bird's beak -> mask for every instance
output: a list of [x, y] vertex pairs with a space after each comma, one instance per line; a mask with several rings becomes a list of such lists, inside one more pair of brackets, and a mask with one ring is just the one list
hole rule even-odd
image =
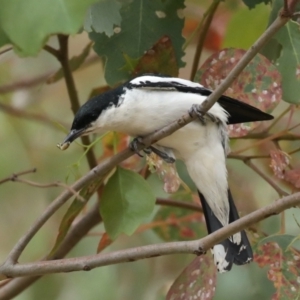
[[66, 137], [62, 143], [58, 144], [57, 143], [57, 147], [61, 150], [66, 150], [73, 141], [80, 136], [85, 132], [85, 128], [77, 130], [75, 129], [71, 130], [69, 134]]

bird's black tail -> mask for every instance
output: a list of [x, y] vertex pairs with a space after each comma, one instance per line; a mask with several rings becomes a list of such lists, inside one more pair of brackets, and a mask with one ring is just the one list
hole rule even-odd
[[[253, 260], [253, 255], [252, 251], [251, 246], [247, 237], [245, 231], [241, 231], [241, 239], [238, 241], [232, 238], [232, 237], [223, 241], [219, 245], [214, 246], [213, 250], [215, 263], [219, 272], [224, 272], [229, 271], [232, 267], [233, 263], [238, 265], [242, 265], [248, 263]], [[211, 209], [207, 203], [205, 197], [198, 191], [202, 206], [205, 217], [208, 233], [211, 233], [223, 227], [223, 226], [220, 222], [216, 217]], [[231, 194], [230, 190], [228, 188], [228, 198], [230, 210], [229, 217], [229, 223], [239, 219], [238, 213]]]

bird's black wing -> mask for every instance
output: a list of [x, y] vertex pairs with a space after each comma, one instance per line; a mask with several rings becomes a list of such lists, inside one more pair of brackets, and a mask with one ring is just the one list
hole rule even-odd
[[[273, 116], [262, 111], [261, 110], [243, 102], [224, 95], [219, 98], [218, 103], [228, 112], [229, 116], [228, 120], [228, 124], [234, 124], [247, 122], [258, 121], [270, 120], [274, 118]], [[205, 87], [200, 86], [198, 87], [185, 85], [181, 83], [176, 81], [172, 81], [172, 77], [169, 81], [154, 81], [154, 82], [146, 80], [144, 81], [140, 81], [138, 84], [128, 83], [128, 88], [141, 88], [157, 90], [165, 90], [199, 94], [203, 96], [208, 96], [213, 92]]]

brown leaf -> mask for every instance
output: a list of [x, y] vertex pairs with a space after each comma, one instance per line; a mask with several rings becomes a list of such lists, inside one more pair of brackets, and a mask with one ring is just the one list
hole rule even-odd
[[211, 254], [203, 255], [194, 259], [179, 276], [172, 285], [166, 297], [166, 300], [200, 299], [199, 300], [203, 299], [208, 300], [213, 299], [215, 293], [216, 281], [216, 270]]
[[271, 158], [271, 162], [270, 166], [273, 171], [275, 176], [280, 179], [284, 179], [285, 175], [285, 171], [290, 161], [288, 160], [290, 159], [289, 155], [285, 152], [278, 149], [274, 150], [271, 150], [270, 153]]
[[145, 53], [138, 62], [133, 72], [134, 76], [145, 73], [149, 73], [162, 74], [177, 77], [179, 70], [177, 64], [175, 53], [172, 43], [171, 39], [165, 35], [158, 40], [154, 46]]
[[167, 193], [175, 193], [178, 189], [180, 187], [181, 181], [177, 172], [176, 168], [175, 163], [167, 163], [165, 162], [155, 154], [153, 153], [152, 153], [146, 157], [148, 163], [150, 167], [155, 169], [159, 177], [163, 180], [164, 184], [164, 191]]
[[296, 168], [298, 169], [289, 170], [285, 172], [284, 179], [287, 181], [291, 183], [298, 189], [300, 188], [300, 168]]
[[101, 238], [98, 244], [97, 249], [97, 253], [99, 253], [105, 249], [107, 247], [112, 244], [113, 240], [109, 237], [107, 233], [104, 233]]

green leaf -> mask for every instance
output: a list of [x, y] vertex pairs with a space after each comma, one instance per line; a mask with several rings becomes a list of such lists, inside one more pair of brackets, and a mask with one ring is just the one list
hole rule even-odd
[[4, 46], [5, 45], [10, 43], [10, 41], [5, 33], [1, 27], [0, 25], [0, 47]]
[[[266, 29], [268, 23], [269, 9], [266, 5], [262, 4], [251, 10], [246, 8], [238, 9], [236, 13], [230, 18], [224, 38], [222, 45], [222, 48], [232, 47], [237, 48], [248, 49]], [[255, 22], [252, 21], [255, 19]], [[251, 26], [248, 25], [251, 24]]]
[[114, 25], [119, 26], [121, 23], [121, 17], [120, 12], [121, 4], [115, 0], [104, 0], [94, 4], [89, 8], [85, 22], [84, 29], [88, 32], [93, 31], [99, 33], [105, 33], [109, 37], [114, 34]]
[[215, 294], [217, 274], [215, 265], [214, 264], [212, 256], [208, 251], [206, 254], [195, 258], [184, 270], [178, 277], [175, 281], [170, 288], [166, 297], [166, 300], [198, 299], [200, 300], [202, 299], [209, 300], [213, 299]]
[[276, 64], [282, 76], [283, 98], [284, 101], [295, 104], [300, 104], [300, 35], [299, 24], [293, 21], [289, 21], [284, 27], [280, 29], [274, 37], [278, 43], [282, 45], [281, 56], [277, 59]]
[[295, 238], [295, 236], [286, 234], [282, 234], [284, 235], [272, 235], [262, 239], [258, 242], [258, 245], [265, 244], [269, 242], [274, 242], [278, 244], [281, 248], [282, 250], [286, 251], [288, 247], [289, 247], [291, 243]]
[[51, 34], [61, 33], [62, 34], [74, 34], [78, 32], [83, 23], [87, 8], [97, 0], [25, 0], [0, 0], [0, 26], [3, 30], [11, 42], [20, 50], [23, 55], [36, 55], [44, 45]]
[[181, 33], [185, 21], [181, 17], [181, 11], [184, 7], [184, 0], [179, 0], [175, 1], [171, 0], [134, 0], [123, 5], [120, 12], [121, 12], [122, 21], [120, 27], [113, 29], [116, 33], [110, 38], [105, 34], [96, 33], [94, 32], [90, 33], [90, 38], [96, 42], [94, 48], [98, 55], [105, 58], [105, 77], [108, 84], [113, 85], [121, 81], [129, 78], [132, 74], [125, 68], [121, 69], [125, 64], [124, 54], [133, 59], [138, 59], [159, 40], [162, 36], [167, 35], [171, 40], [174, 47], [177, 65], [180, 67], [185, 66], [181, 59], [184, 54], [182, 47], [184, 40]]
[[148, 183], [137, 173], [118, 167], [116, 171], [110, 179], [104, 189], [100, 203], [100, 212], [103, 219], [106, 230], [110, 237], [114, 239], [123, 232], [130, 236], [145, 219], [145, 218], [150, 216], [154, 208], [156, 199]]
[[255, 8], [255, 6], [262, 3], [266, 4], [271, 3], [271, 0], [243, 0], [244, 4], [248, 6], [249, 9], [251, 9]]
[[[69, 62], [70, 68], [72, 72], [78, 69], [82, 64], [85, 60], [89, 54], [90, 50], [92, 46], [92, 43], [88, 43], [80, 55], [72, 57]], [[64, 77], [63, 69], [61, 67], [57, 72], [48, 79], [47, 82], [49, 84], [56, 82], [62, 78]]]
[[95, 193], [102, 183], [104, 177], [99, 177], [101, 178], [96, 178], [88, 185], [81, 190], [80, 193], [81, 198], [85, 199], [85, 201], [82, 201], [82, 199], [75, 198], [74, 200], [65, 214], [60, 224], [58, 234], [54, 245], [48, 256], [51, 257], [57, 250], [61, 244], [68, 232], [74, 220], [79, 214], [88, 201], [94, 193]]

